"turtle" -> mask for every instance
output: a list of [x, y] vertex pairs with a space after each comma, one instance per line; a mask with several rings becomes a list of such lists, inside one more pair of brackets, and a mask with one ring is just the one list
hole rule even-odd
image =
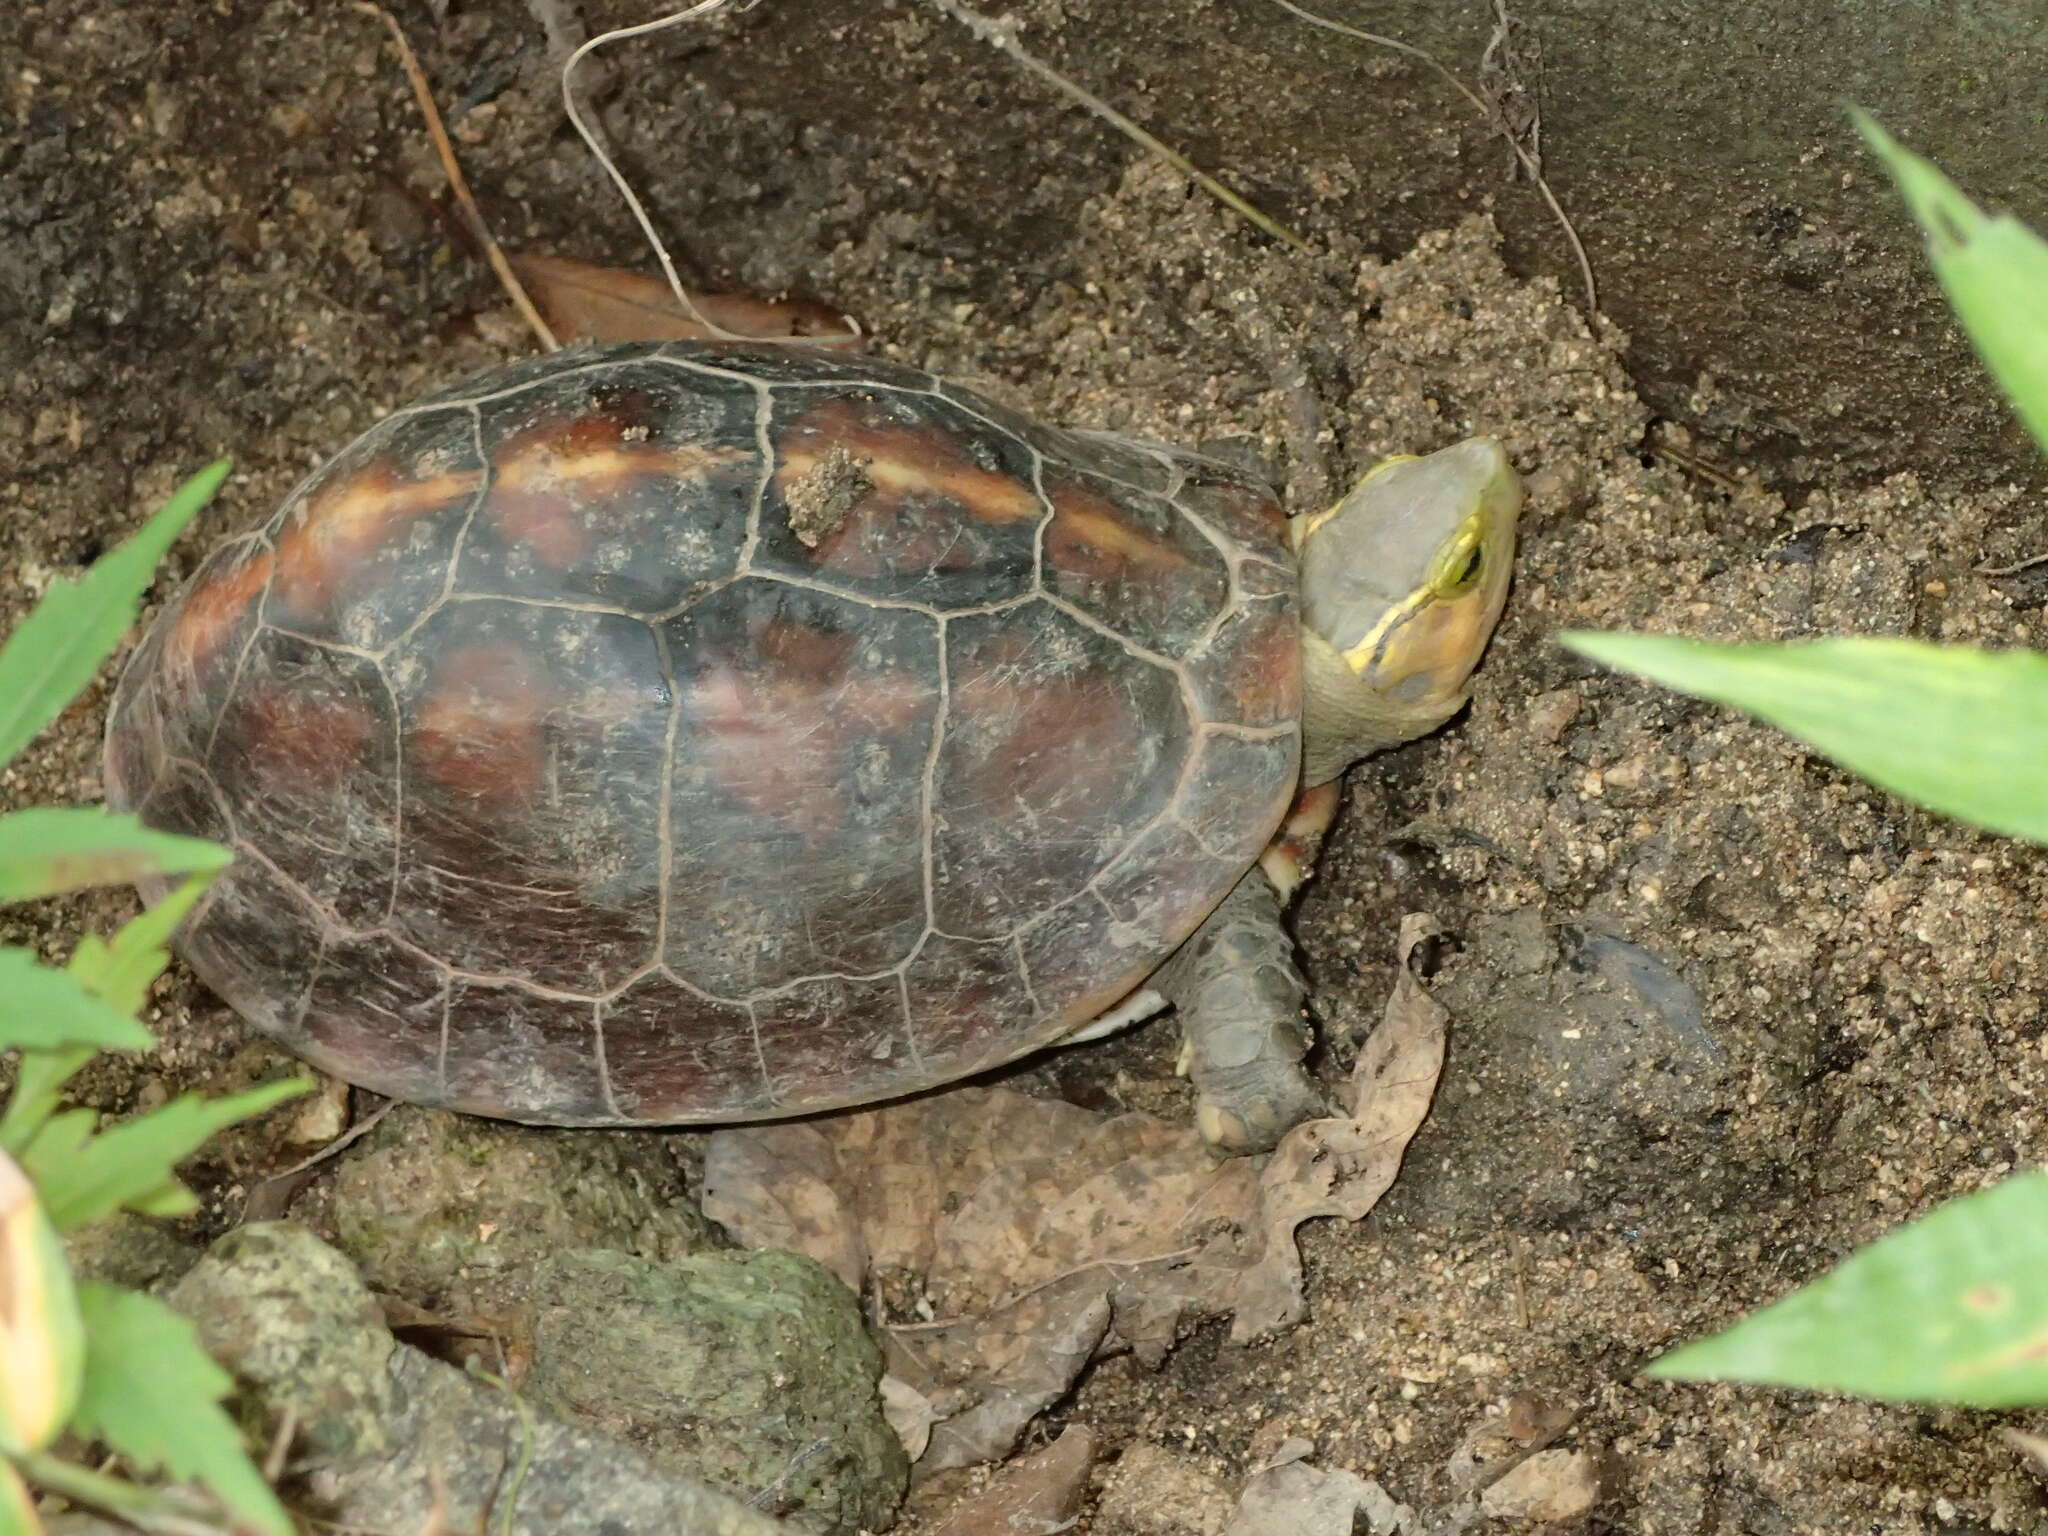
[[1051, 428], [964, 387], [896, 362], [799, 346], [662, 341], [575, 348], [500, 368], [396, 410], [307, 477], [263, 526], [214, 548], [147, 630], [116, 686], [105, 742], [106, 798], [151, 826], [225, 842], [235, 858], [181, 927], [175, 947], [199, 978], [258, 1030], [326, 1072], [393, 1098], [531, 1123], [582, 1126], [722, 1124], [802, 1115], [904, 1097], [1175, 1006], [1203, 1133], [1224, 1151], [1256, 1151], [1317, 1110], [1299, 974], [1268, 849], [1297, 795], [1451, 718], [1503, 606], [1522, 491], [1500, 443], [1487, 437], [1379, 465], [1334, 507], [1290, 518], [1263, 478], [1222, 458], [1112, 434]]

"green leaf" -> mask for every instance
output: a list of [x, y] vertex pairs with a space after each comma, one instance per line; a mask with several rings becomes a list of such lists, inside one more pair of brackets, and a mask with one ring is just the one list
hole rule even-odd
[[57, 1097], [64, 1084], [97, 1054], [90, 1046], [61, 1051], [24, 1053], [21, 1058], [14, 1091], [0, 1120], [0, 1150], [20, 1160], [55, 1110]]
[[[205, 890], [209, 879], [196, 876], [122, 927], [111, 941], [92, 934], [81, 939], [68, 964], [68, 972], [93, 995], [124, 1014], [135, 1014], [146, 999], [149, 988], [168, 962], [167, 938]], [[22, 1056], [13, 1094], [0, 1117], [0, 1148], [19, 1157], [54, 1112], [64, 1084], [93, 1057], [92, 1047], [80, 1047], [57, 1051], [29, 1051]]]
[[2048, 451], [2048, 245], [2010, 215], [1986, 216], [1929, 161], [1902, 147], [1866, 113], [1851, 109], [1853, 121], [1889, 171], [1926, 236], [1929, 258], [1962, 326], [2043, 451]]
[[0, 817], [0, 901], [28, 900], [94, 886], [134, 883], [145, 878], [221, 870], [232, 860], [232, 851], [203, 840], [150, 830], [135, 817], [82, 808], [36, 808]]
[[0, 1049], [53, 1050], [82, 1046], [103, 1050], [147, 1050], [155, 1043], [146, 1028], [93, 993], [71, 973], [41, 964], [31, 950], [0, 946]]
[[310, 1089], [310, 1078], [296, 1077], [263, 1084], [233, 1095], [212, 1099], [189, 1094], [94, 1136], [81, 1133], [76, 1116], [90, 1112], [72, 1111], [52, 1116], [21, 1153], [21, 1161], [40, 1191], [48, 1216], [61, 1234], [125, 1206], [161, 1216], [191, 1209], [190, 1198], [171, 1174], [175, 1165], [220, 1130]]
[[90, 991], [115, 1008], [133, 1015], [145, 1003], [149, 988], [169, 962], [168, 939], [210, 884], [210, 877], [188, 879], [157, 903], [123, 926], [111, 941], [90, 934], [81, 939], [67, 967]]
[[232, 1378], [206, 1355], [191, 1324], [153, 1297], [90, 1281], [78, 1288], [88, 1338], [83, 1388], [73, 1424], [78, 1433], [104, 1443], [139, 1470], [202, 1483], [244, 1522], [269, 1536], [292, 1536], [290, 1519], [246, 1453], [234, 1424], [219, 1404], [232, 1391]]
[[2028, 651], [1988, 652], [1895, 639], [1834, 639], [1788, 644], [1728, 645], [1657, 636], [1572, 632], [1559, 636], [1562, 643], [1591, 658], [1702, 697], [1736, 706], [1774, 724], [1873, 782], [1951, 816], [2000, 832], [2048, 844], [2048, 657]]
[[1856, 1253], [1828, 1275], [1715, 1337], [1688, 1345], [1653, 1362], [1648, 1374], [1675, 1379], [1736, 1380], [1833, 1391], [1878, 1398], [2001, 1408], [2048, 1403], [2048, 1170], [2037, 1170], [1951, 1203]]
[[187, 481], [141, 531], [98, 561], [78, 580], [54, 583], [0, 650], [0, 768], [8, 762], [84, 688], [135, 620], [139, 602], [165, 552], [192, 517], [211, 499], [230, 472], [231, 463], [223, 458]]

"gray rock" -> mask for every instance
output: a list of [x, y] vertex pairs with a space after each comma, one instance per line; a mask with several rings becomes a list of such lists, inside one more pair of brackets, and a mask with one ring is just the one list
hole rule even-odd
[[773, 1536], [787, 1527], [700, 1483], [661, 1471], [637, 1453], [586, 1429], [572, 1428], [533, 1411], [505, 1389], [397, 1344], [383, 1328], [375, 1299], [342, 1257], [301, 1226], [280, 1222], [245, 1227], [219, 1241], [171, 1293], [171, 1303], [194, 1322], [206, 1344], [250, 1389], [252, 1415], [273, 1425], [290, 1409], [300, 1420], [292, 1472], [304, 1475], [319, 1516], [347, 1528], [392, 1531], [487, 1529], [533, 1536]]
[[882, 1363], [852, 1292], [812, 1259], [785, 1252], [701, 1254], [667, 1266], [613, 1252], [584, 1250], [557, 1255], [534, 1279], [535, 1359], [526, 1387], [538, 1404], [636, 1447], [658, 1466], [687, 1473], [783, 1514], [801, 1528], [838, 1533], [885, 1527], [903, 1496], [909, 1468], [901, 1443], [884, 1418], [877, 1389]]
[[663, 1473], [638, 1454], [596, 1434], [535, 1413], [524, 1419], [510, 1393], [403, 1346], [393, 1351], [389, 1380], [396, 1411], [389, 1428], [400, 1449], [388, 1459], [321, 1470], [310, 1479], [310, 1491], [331, 1519], [347, 1529], [390, 1532], [487, 1530], [526, 1536], [785, 1536], [790, 1527], [700, 1483]]

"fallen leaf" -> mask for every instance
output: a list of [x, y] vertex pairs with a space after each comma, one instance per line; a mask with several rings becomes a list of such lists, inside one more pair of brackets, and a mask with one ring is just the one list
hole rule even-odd
[[1260, 1179], [1260, 1205], [1265, 1241], [1259, 1261], [1234, 1294], [1233, 1342], [1260, 1339], [1300, 1321], [1305, 1314], [1301, 1264], [1294, 1233], [1301, 1222], [1321, 1215], [1360, 1221], [1392, 1185], [1408, 1144], [1427, 1115], [1443, 1065], [1449, 1015], [1424, 989], [1413, 965], [1416, 949], [1442, 932], [1434, 917], [1415, 913], [1403, 918], [1398, 941], [1399, 973], [1382, 1020], [1361, 1051], [1349, 1084], [1351, 1116], [1312, 1120], [1290, 1131], [1273, 1153]]
[[884, 1328], [884, 1352], [888, 1373], [925, 1395], [935, 1413], [924, 1454], [915, 1462], [917, 1475], [1004, 1459], [1014, 1450], [1032, 1419], [1065, 1396], [1090, 1361], [1103, 1355], [1113, 1309], [1098, 1278], [1078, 1273], [985, 1316], [933, 1327]]
[[[666, 280], [564, 257], [507, 251], [507, 260], [559, 341], [616, 342], [709, 338], [710, 332], [683, 309]], [[861, 335], [843, 316], [817, 302], [791, 298], [767, 300], [744, 296], [690, 292], [698, 314], [722, 330], [747, 338], [776, 339], [801, 338], [816, 346], [858, 347]]]
[[1055, 1536], [1074, 1525], [1087, 1490], [1087, 1483], [1096, 1448], [1095, 1436], [1085, 1426], [1071, 1425], [1051, 1444], [1005, 1468], [984, 1492], [958, 1505], [932, 1529], [932, 1536]]
[[931, 1400], [915, 1387], [893, 1375], [885, 1374], [878, 1385], [885, 1419], [902, 1443], [910, 1461], [916, 1462], [924, 1455], [937, 1414]]
[[1599, 1469], [1595, 1457], [1584, 1451], [1549, 1450], [1533, 1455], [1480, 1492], [1480, 1507], [1488, 1516], [1555, 1523], [1573, 1519], [1591, 1509], [1600, 1497]]
[[874, 1299], [892, 1375], [906, 1396], [899, 1428], [922, 1473], [1007, 1456], [1034, 1415], [1066, 1393], [1090, 1360], [1128, 1351], [1155, 1365], [1194, 1323], [1235, 1313], [1234, 1340], [1260, 1339], [1301, 1319], [1305, 1307], [1295, 1229], [1313, 1216], [1361, 1219], [1391, 1184], [1408, 1142], [1426, 1115], [1443, 1058], [1446, 1015], [1424, 992], [1411, 964], [1416, 947], [1438, 931], [1432, 919], [1414, 917], [1401, 928], [1402, 976], [1345, 1095], [1355, 1112], [1296, 1126], [1267, 1160], [1222, 1159], [1188, 1126], [1134, 1113], [1110, 1116], [1007, 1090], [968, 1087], [857, 1115], [716, 1131], [707, 1144], [703, 1208], [744, 1246], [804, 1252]]
[[1392, 1499], [1381, 1486], [1345, 1469], [1319, 1469], [1304, 1461], [1292, 1461], [1260, 1472], [1246, 1483], [1236, 1514], [1222, 1536], [1352, 1536], [1361, 1515], [1371, 1536], [1394, 1536], [1415, 1526], [1416, 1512]]

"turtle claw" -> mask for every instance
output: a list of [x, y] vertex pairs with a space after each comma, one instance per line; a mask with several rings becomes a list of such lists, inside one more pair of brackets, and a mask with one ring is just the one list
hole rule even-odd
[[1270, 1083], [1264, 1093], [1235, 1093], [1228, 1098], [1205, 1096], [1196, 1107], [1196, 1124], [1205, 1141], [1219, 1150], [1236, 1156], [1270, 1151], [1295, 1125], [1327, 1113], [1327, 1105], [1297, 1065], [1289, 1074], [1293, 1080]]

